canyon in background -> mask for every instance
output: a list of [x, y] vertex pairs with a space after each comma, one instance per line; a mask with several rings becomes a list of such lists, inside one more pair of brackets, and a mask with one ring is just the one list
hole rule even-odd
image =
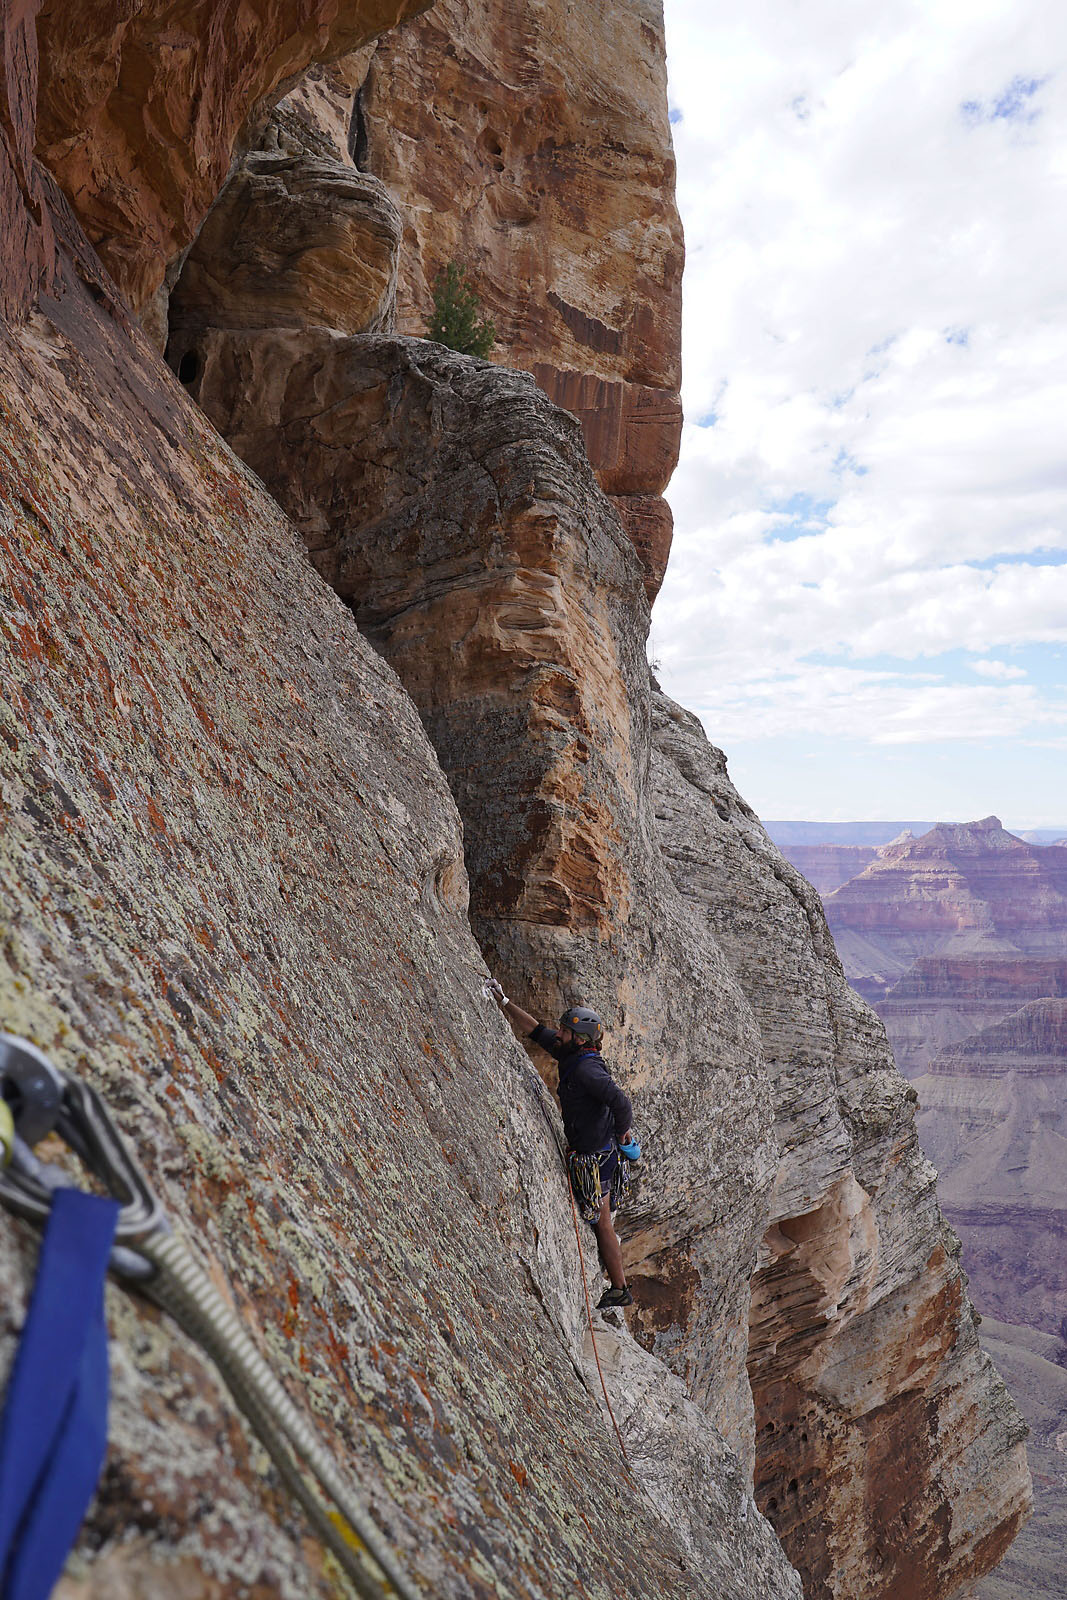
[[769, 824], [786, 854], [818, 885], [846, 974], [884, 1020], [899, 1068], [912, 1080], [919, 1097], [918, 1130], [923, 1149], [937, 1167], [943, 1209], [962, 1239], [971, 1295], [983, 1316], [982, 1338], [1016, 1393], [1033, 1429], [1029, 1447], [1037, 1502], [1036, 1516], [999, 1571], [975, 1591], [986, 1600], [1060, 1595], [1067, 1538], [1067, 843], [1067, 828], [1018, 837], [988, 817], [968, 824], [935, 824], [917, 836], [912, 825], [884, 824], [885, 842], [875, 842], [876, 824], [857, 824], [868, 842], [840, 842], [849, 825]]

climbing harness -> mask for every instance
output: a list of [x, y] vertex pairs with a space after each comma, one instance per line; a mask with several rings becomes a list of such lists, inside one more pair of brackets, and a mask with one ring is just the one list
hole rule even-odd
[[[569, 1151], [567, 1155], [567, 1168], [572, 1190], [582, 1219], [592, 1226], [599, 1219], [603, 1198], [603, 1186], [600, 1157], [610, 1151], [586, 1153]], [[625, 1199], [629, 1189], [631, 1173], [629, 1163], [632, 1157], [625, 1162], [617, 1161], [609, 1182], [609, 1198], [610, 1208], [613, 1213]]]
[[[418, 1592], [400, 1570], [391, 1549], [308, 1422], [295, 1407], [237, 1317], [170, 1226], [154, 1194], [97, 1092], [78, 1079], [57, 1071], [43, 1054], [25, 1041], [0, 1032], [0, 1089], [12, 1115], [11, 1156], [0, 1174], [0, 1201], [16, 1214], [46, 1228], [37, 1282], [6, 1400], [0, 1450], [8, 1435], [20, 1441], [27, 1431], [16, 1384], [21, 1360], [35, 1361], [33, 1341], [28, 1358], [24, 1354], [53, 1227], [76, 1200], [112, 1208], [112, 1229], [103, 1258], [117, 1277], [155, 1301], [212, 1357], [234, 1398], [273, 1459], [285, 1484], [304, 1508], [318, 1536], [332, 1552], [363, 1600], [419, 1600]], [[79, 1192], [64, 1169], [40, 1161], [29, 1146], [54, 1129], [113, 1198], [109, 1201]], [[48, 1588], [17, 1590], [3, 1586], [4, 1600], [43, 1600]], [[0, 1455], [0, 1534], [6, 1507], [4, 1458]], [[86, 1298], [73, 1276], [62, 1293], [70, 1300]], [[84, 1509], [82, 1505], [59, 1563], [74, 1540]], [[68, 1263], [52, 1269], [56, 1282], [67, 1282]], [[106, 1377], [103, 1418], [106, 1438]], [[103, 1346], [106, 1375], [106, 1331]]]

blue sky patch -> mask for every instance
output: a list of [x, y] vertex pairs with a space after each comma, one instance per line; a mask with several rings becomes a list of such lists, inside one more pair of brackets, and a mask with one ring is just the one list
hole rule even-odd
[[[1051, 644], [1027, 644], [1022, 646], [1000, 645], [985, 653], [959, 648], [930, 655], [899, 657], [887, 652], [868, 656], [854, 655], [844, 649], [833, 651], [814, 649], [803, 658], [807, 664], [824, 667], [845, 666], [852, 670], [881, 674], [915, 685], [917, 693], [927, 686], [960, 685], [972, 688], [981, 686], [1003, 688], [1021, 685], [1048, 690], [1061, 690], [1067, 679], [1067, 647]], [[999, 663], [1013, 671], [1006, 673], [983, 671], [977, 664]]]
[[965, 121], [972, 125], [995, 122], [999, 120], [1026, 123], [1033, 122], [1041, 113], [1030, 104], [1040, 88], [1048, 81], [1047, 77], [1033, 78], [1016, 75], [999, 94], [985, 101], [969, 100], [961, 104], [960, 111]]
[[969, 346], [971, 330], [967, 327], [949, 327], [944, 329], [943, 333], [946, 343], [966, 348]]
[[832, 469], [835, 475], [840, 477], [850, 473], [858, 477], [866, 476], [869, 469], [860, 463], [857, 458], [841, 446], [834, 459]]
[[789, 541], [823, 532], [826, 528], [828, 516], [835, 503], [832, 499], [818, 500], [810, 494], [798, 492], [784, 499], [777, 499], [762, 508], [765, 512], [790, 519], [777, 525], [765, 536], [771, 542]]
[[671, 107], [669, 110], [669, 122], [673, 125], [683, 122], [683, 113], [678, 107]]
[[1000, 567], [1016, 566], [1046, 567], [1067, 565], [1067, 548], [1053, 547], [1039, 547], [1034, 550], [1023, 552], [1004, 552], [966, 561], [964, 565], [976, 570], [985, 571], [993, 571]]

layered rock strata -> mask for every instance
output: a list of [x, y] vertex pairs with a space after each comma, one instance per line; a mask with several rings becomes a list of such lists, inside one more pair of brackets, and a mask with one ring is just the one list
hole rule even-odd
[[[1054, 1359], [1065, 1359], [1058, 1340], [1067, 1328], [1064, 1268], [1067, 1234], [1063, 1173], [1067, 1164], [1065, 1105], [1067, 974], [1067, 927], [1062, 914], [1062, 850], [1012, 837], [988, 818], [983, 824], [939, 829], [900, 851], [894, 868], [867, 874], [828, 902], [851, 901], [844, 911], [856, 942], [841, 942], [869, 975], [884, 960], [908, 959], [910, 938], [939, 953], [920, 955], [877, 1002], [900, 1066], [912, 1078], [922, 1106], [917, 1125], [924, 1149], [939, 1169], [942, 1207], [961, 1239], [971, 1295], [982, 1312], [1004, 1319], [990, 1348], [1023, 1385], [1024, 1409], [1039, 1431], [1029, 1450], [1035, 1478], [1035, 1520], [998, 1574], [976, 1586], [974, 1596], [1052, 1596], [1061, 1588], [1057, 1538], [1067, 1507], [1062, 1476], [1050, 1471], [1049, 1415], [1034, 1394], [1035, 1366], [1045, 1370], [1042, 1389], [1049, 1393], [1049, 1363], [1028, 1355], [1033, 1340], [1045, 1338]], [[855, 927], [865, 914], [869, 924], [859, 936]]]
[[39, 16], [40, 88], [35, 135], [36, 153], [57, 178], [111, 276], [136, 311], [147, 308], [219, 193], [237, 147], [253, 142], [274, 101], [314, 61], [351, 53], [387, 28], [425, 9], [429, 0], [248, 0], [237, 8], [218, 0], [153, 0], [133, 6], [93, 0], [75, 5], [59, 0], [31, 0], [21, 13]]
[[402, 226], [399, 212], [380, 182], [334, 160], [316, 157], [303, 150], [254, 151], [239, 165], [207, 219], [183, 270], [178, 292], [169, 299], [170, 340], [180, 339], [187, 327], [199, 328], [205, 322], [228, 327], [303, 326], [312, 321], [345, 332], [379, 332], [394, 322], [398, 255]]
[[497, 329], [499, 351], [506, 363], [531, 371], [551, 398], [580, 418], [589, 460], [642, 558], [650, 599], [662, 580], [672, 533], [670, 510], [661, 496], [677, 460], [681, 421], [679, 394], [682, 235], [674, 198], [674, 163], [668, 118], [661, 7], [646, 0], [588, 0], [582, 6], [498, 4], [490, 0], [442, 0], [416, 24], [382, 39], [355, 105], [361, 165], [385, 181], [405, 212], [406, 232], [399, 295], [399, 328], [404, 334], [424, 334], [434, 278], [450, 260], [465, 265]]
[[697, 719], [660, 696], [654, 703], [656, 807], [661, 844], [676, 884], [725, 953], [757, 1017], [775, 1096], [777, 1131], [783, 1154], [753, 1288], [749, 1362], [758, 1419], [756, 1494], [813, 1596], [937, 1595], [998, 1561], [1011, 1535], [990, 1540], [980, 1462], [992, 1435], [1005, 1447], [1020, 1437], [1009, 1397], [998, 1388], [992, 1434], [974, 1402], [990, 1371], [978, 1344], [958, 1262], [958, 1244], [938, 1213], [933, 1172], [918, 1148], [909, 1101], [877, 1018], [847, 985], [814, 891], [778, 852], [730, 783], [722, 754], [707, 743]]
[[[910, 1078], [923, 1073], [943, 1050], [984, 1032], [1032, 1001], [1067, 997], [1067, 955], [1058, 959], [1008, 955], [983, 957], [933, 956], [919, 959], [876, 1005], [889, 1033], [898, 1067]], [[1063, 945], [1067, 952], [1067, 929]]]
[[977, 1305], [999, 1319], [1067, 1336], [1067, 1084], [1067, 998], [1035, 1000], [996, 1024], [943, 1051], [916, 1084], [923, 1107], [920, 1126], [923, 1144], [940, 1171], [943, 1204], [965, 1247], [967, 1268]]
[[[702, 859], [718, 822], [731, 821], [729, 911], [665, 860], [654, 822], [642, 575], [631, 545], [589, 470], [576, 425], [525, 379], [415, 344], [288, 327], [205, 335], [188, 382], [241, 420], [228, 381], [246, 375], [250, 448], [272, 444], [275, 480], [303, 461], [309, 472], [290, 488], [319, 563], [412, 687], [466, 816], [478, 934], [513, 992], [537, 1010], [581, 992], [607, 996], [616, 1068], [635, 1095], [654, 1162], [633, 1204], [627, 1250], [646, 1305], [636, 1331], [602, 1335], [632, 1464], [603, 1491], [611, 1437], [585, 1380], [574, 1246], [536, 1081], [477, 989], [485, 969], [470, 936], [456, 814], [408, 699], [307, 567], [279, 510], [227, 452], [129, 328], [72, 219], [61, 216], [67, 254], [50, 257], [39, 218], [40, 265], [2, 286], [27, 323], [0, 339], [5, 440], [3, 845], [0, 885], [12, 930], [0, 970], [2, 1016], [108, 1090], [177, 1218], [218, 1264], [286, 1382], [315, 1406], [320, 1426], [427, 1593], [610, 1596], [638, 1581], [646, 1593], [795, 1600], [798, 1586], [708, 1415], [756, 1466], [761, 1492], [816, 1594], [941, 1594], [990, 1565], [1025, 1509], [1017, 1418], [969, 1340], [963, 1294], [911, 1136], [907, 1096], [858, 1010], [831, 1056], [824, 1013], [831, 972], [781, 1020], [789, 972], [803, 987], [824, 935], [778, 908], [765, 989], [752, 951], [726, 949], [784, 869], [744, 809], [672, 738], [660, 749], [678, 772]], [[84, 1546], [81, 1594], [323, 1594], [333, 1582], [194, 1351], [119, 1296], [110, 1306], [120, 1345], [112, 1465]], [[892, 1475], [856, 1460], [871, 1440], [878, 1463], [909, 1455], [923, 1530], [909, 1534]], [[26, 1235], [4, 1228], [6, 1335], [24, 1294]], [[799, 1514], [769, 1491], [791, 1467], [812, 1472]], [[28, 191], [13, 164], [0, 169], [5, 216]], [[827, 1517], [814, 1519], [806, 1497], [825, 1482]], [[755, 1445], [747, 1360], [761, 1399]], [[832, 1462], [852, 1452], [851, 1494]], [[749, 1279], [762, 1240], [749, 1335]], [[788, 1140], [779, 1174], [773, 1117]], [[49, 280], [64, 294], [32, 304]]]
[[[782, 859], [726, 782], [723, 763], [684, 712], [658, 701], [653, 772], [648, 681], [635, 645], [646, 623], [632, 553], [584, 464], [574, 427], [528, 380], [416, 341], [343, 338], [314, 330], [201, 334], [202, 376], [192, 388], [214, 422], [295, 516], [318, 566], [398, 672], [418, 705], [464, 816], [473, 927], [509, 990], [534, 1011], [576, 995], [595, 996], [608, 1017], [613, 1065], [632, 1092], [653, 1165], [628, 1220], [625, 1250], [638, 1301], [634, 1331], [671, 1364], [751, 1460], [747, 1364], [756, 1401], [754, 1461], [759, 1496], [812, 1595], [940, 1594], [994, 1563], [1020, 1522], [1026, 1498], [1018, 1419], [978, 1348], [953, 1239], [939, 1220], [931, 1171], [917, 1148], [911, 1103], [876, 1019], [847, 989], [814, 893]], [[768, 1215], [766, 1151], [761, 1117], [768, 1071], [782, 1154]], [[910, 1464], [896, 1479], [869, 1441], [888, 1437]], [[1004, 1463], [995, 1515], [978, 1458]], [[732, 1324], [757, 1267], [746, 1336]]]
[[[734, 1494], [739, 1470], [662, 1365], [633, 1346], [615, 1396], [632, 1432], [631, 1472], [614, 1468], [608, 1423], [585, 1384], [575, 1244], [552, 1139], [522, 1054], [478, 992], [484, 969], [466, 920], [467, 890], [457, 813], [409, 698], [310, 567], [286, 519], [185, 398], [99, 282], [91, 295], [61, 254], [51, 264], [63, 292], [0, 333], [0, 624], [5, 692], [0, 708], [1, 905], [0, 1018], [103, 1089], [176, 1222], [231, 1290], [254, 1335], [427, 1593], [449, 1596], [619, 1594], [640, 1577], [649, 1594], [797, 1600], [797, 1584], [764, 1522]], [[203, 1357], [157, 1315], [116, 1289], [108, 1294], [115, 1367], [109, 1465], [65, 1597], [326, 1596], [336, 1585], [300, 1516], [258, 1456]], [[4, 1358], [20, 1319], [35, 1248], [30, 1230], [0, 1218]]]
[[783, 848], [783, 853], [809, 883], [822, 895], [826, 895], [863, 871], [877, 855], [879, 847], [854, 844], [795, 844]]
[[[647, 677], [642, 646], [647, 617], [636, 557], [588, 468], [577, 423], [547, 400], [533, 380], [412, 340], [343, 339], [319, 328], [302, 333], [217, 333], [197, 339], [202, 371], [191, 390], [233, 446], [281, 499], [303, 531], [316, 566], [351, 607], [363, 633], [387, 656], [418, 705], [465, 819], [472, 920], [483, 948], [515, 996], [535, 1011], [557, 1012], [581, 993], [603, 995], [612, 1020], [612, 1063], [641, 1098], [642, 1123], [662, 1151], [663, 1195], [642, 1195], [634, 1221], [651, 1276], [689, 1286], [687, 1314], [674, 1329], [673, 1360], [743, 1455], [752, 1455], [751, 1403], [745, 1373], [748, 1280], [775, 1165], [765, 1073], [751, 1014], [718, 951], [697, 933], [665, 874], [650, 831], [647, 798]], [[694, 1197], [688, 1173], [715, 1173], [708, 1190]], [[730, 1063], [731, 1091], [717, 1093], [722, 1063]]]
[[917, 959], [935, 955], [982, 960], [996, 956], [1026, 955], [1042, 959], [1062, 958], [1067, 940], [1067, 849], [1029, 845], [1003, 829], [995, 816], [965, 825], [940, 824], [919, 838], [885, 845], [862, 873], [827, 896], [826, 915], [850, 980], [870, 999], [880, 999]]

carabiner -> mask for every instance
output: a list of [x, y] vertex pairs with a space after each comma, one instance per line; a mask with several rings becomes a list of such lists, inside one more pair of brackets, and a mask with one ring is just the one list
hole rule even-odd
[[7, 1104], [12, 1114], [15, 1133], [31, 1147], [47, 1135], [55, 1126], [63, 1096], [64, 1077], [43, 1052], [27, 1041], [0, 1031], [0, 1096]]
[[0, 1094], [11, 1110], [15, 1129], [9, 1164], [0, 1170], [0, 1201], [17, 1214], [41, 1227], [47, 1219], [55, 1189], [75, 1186], [66, 1170], [54, 1164], [41, 1162], [30, 1147], [52, 1131], [58, 1133], [112, 1197], [122, 1202], [111, 1265], [121, 1276], [147, 1279], [155, 1269], [135, 1249], [149, 1234], [169, 1232], [169, 1225], [154, 1193], [97, 1092], [78, 1079], [59, 1071], [37, 1047], [12, 1035], [0, 1034]]

